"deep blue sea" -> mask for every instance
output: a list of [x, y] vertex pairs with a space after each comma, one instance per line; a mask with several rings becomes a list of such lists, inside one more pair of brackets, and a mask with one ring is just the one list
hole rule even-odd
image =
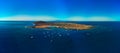
[[1, 21], [0, 24], [0, 53], [120, 53], [120, 22], [72, 22], [75, 23], [84, 24], [93, 25], [94, 27], [94, 28], [87, 30], [69, 30], [56, 28], [46, 29], [41, 29], [29, 28], [25, 28], [25, 26], [32, 26], [33, 21]]

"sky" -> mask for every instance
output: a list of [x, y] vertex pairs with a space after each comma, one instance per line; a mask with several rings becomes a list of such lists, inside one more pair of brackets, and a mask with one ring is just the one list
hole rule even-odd
[[37, 20], [48, 21], [53, 21], [57, 20], [64, 21], [120, 21], [120, 1], [118, 0], [0, 0], [0, 21], [12, 20], [13, 22], [13, 20], [17, 21], [26, 20], [32, 20], [39, 21]]

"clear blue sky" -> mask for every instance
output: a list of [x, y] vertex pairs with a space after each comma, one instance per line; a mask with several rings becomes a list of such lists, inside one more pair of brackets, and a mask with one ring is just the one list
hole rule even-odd
[[3, 18], [7, 19], [7, 17], [19, 15], [23, 15], [38, 16], [51, 16], [57, 18], [61, 20], [63, 19], [67, 19], [71, 17], [78, 16], [85, 18], [94, 17], [105, 17], [115, 20], [120, 21], [120, 1], [116, 0], [0, 0], [0, 18]]

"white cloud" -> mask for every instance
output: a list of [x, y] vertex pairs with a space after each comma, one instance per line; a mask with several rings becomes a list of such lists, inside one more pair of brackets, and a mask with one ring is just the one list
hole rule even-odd
[[56, 20], [58, 19], [51, 16], [32, 16], [22, 15], [18, 15], [20, 16], [16, 16], [6, 17], [0, 18], [1, 21], [7, 20], [10, 21], [36, 21], [40, 20], [45, 21], [51, 21]]
[[105, 17], [92, 17], [87, 20], [92, 21], [116, 21], [112, 19], [113, 18]]
[[74, 16], [76, 17], [71, 17], [66, 20], [70, 21], [85, 21], [85, 18], [78, 16]]
[[84, 17], [77, 16], [73, 17], [67, 19], [70, 21], [116, 21], [112, 19], [113, 18], [105, 17], [90, 17], [86, 18]]
[[68, 18], [63, 19], [65, 20], [58, 18], [57, 18], [50, 16], [31, 16], [24, 15], [20, 15], [16, 16], [6, 17], [0, 18], [0, 21], [53, 21], [57, 20], [70, 21], [117, 21], [112, 19], [113, 18], [105, 17], [99, 17], [101, 16], [95, 17], [88, 17], [88, 18], [77, 16], [72, 17]]

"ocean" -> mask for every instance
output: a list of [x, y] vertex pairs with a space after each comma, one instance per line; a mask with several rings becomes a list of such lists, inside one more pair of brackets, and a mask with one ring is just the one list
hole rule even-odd
[[[87, 30], [77, 30], [61, 29], [57, 28], [45, 29], [27, 28], [24, 27], [27, 26], [32, 26], [32, 23], [35, 21], [1, 21], [0, 24], [0, 53], [120, 53], [120, 22], [112, 22], [108, 21], [104, 22], [73, 22], [74, 23], [83, 24], [92, 25], [95, 26], [91, 29]], [[60, 22], [62, 22], [61, 20]]]

